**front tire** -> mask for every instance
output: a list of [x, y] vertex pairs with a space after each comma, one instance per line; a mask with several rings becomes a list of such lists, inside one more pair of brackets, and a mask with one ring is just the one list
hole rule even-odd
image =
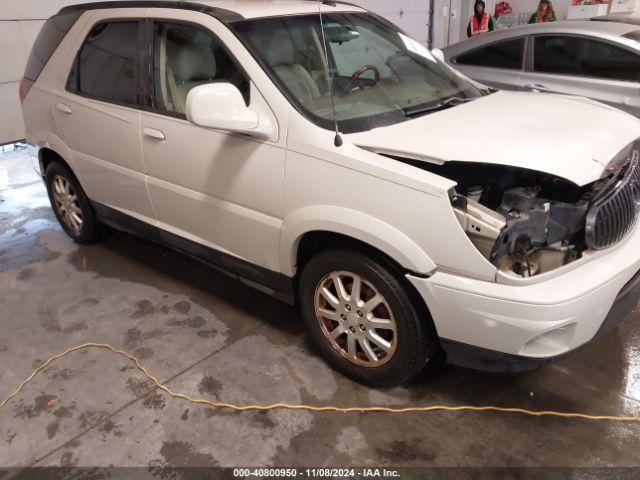
[[299, 296], [304, 320], [316, 344], [327, 360], [335, 369], [361, 383], [372, 386], [385, 387], [401, 384], [422, 370], [431, 356], [437, 352], [437, 340], [428, 326], [430, 319], [425, 317], [412, 299], [407, 289], [393, 273], [381, 263], [355, 251], [347, 250], [332, 250], [319, 253], [306, 264], [301, 275]]
[[104, 227], [97, 219], [95, 213], [88, 199], [76, 177], [67, 166], [59, 162], [53, 162], [46, 168], [45, 181], [51, 205], [58, 220], [63, 229], [77, 244], [90, 244], [100, 241], [104, 236], [105, 231]]

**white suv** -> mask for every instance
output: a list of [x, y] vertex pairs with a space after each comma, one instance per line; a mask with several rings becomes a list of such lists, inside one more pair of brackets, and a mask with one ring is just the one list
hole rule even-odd
[[24, 115], [35, 162], [47, 185], [53, 209], [64, 230], [79, 243], [98, 241], [107, 225], [169, 245], [281, 299], [300, 305], [304, 320], [323, 354], [336, 369], [370, 385], [396, 385], [417, 373], [441, 349], [452, 363], [497, 371], [520, 371], [568, 352], [588, 342], [636, 306], [640, 263], [640, 231], [636, 225], [640, 195], [640, 120], [588, 99], [533, 93], [496, 92], [469, 81], [388, 22], [360, 8], [339, 2], [280, 1], [204, 2], [199, 3], [146, 1], [87, 4], [65, 8], [46, 23], [35, 45], [21, 87]]

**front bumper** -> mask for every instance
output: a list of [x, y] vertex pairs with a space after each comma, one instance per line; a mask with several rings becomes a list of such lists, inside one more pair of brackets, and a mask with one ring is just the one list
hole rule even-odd
[[636, 228], [632, 234], [620, 244], [591, 258], [585, 258], [581, 265], [563, 274], [539, 283], [525, 286], [506, 285], [481, 281], [439, 272], [428, 278], [407, 276], [426, 302], [449, 362], [463, 366], [498, 372], [515, 372], [530, 369], [563, 355], [610, 331], [634, 309], [640, 299], [640, 228]]
[[[441, 339], [441, 344], [446, 353], [448, 362], [459, 366], [497, 373], [516, 373], [531, 370], [566, 354], [543, 358], [528, 357], [503, 353], [463, 344], [453, 341]], [[640, 270], [623, 288], [616, 298], [608, 314], [598, 330], [592, 340], [602, 337], [614, 330], [635, 308], [640, 301]]]

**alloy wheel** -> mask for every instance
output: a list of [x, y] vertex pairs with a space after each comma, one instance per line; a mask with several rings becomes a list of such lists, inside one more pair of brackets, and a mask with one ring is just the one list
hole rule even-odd
[[397, 325], [391, 309], [385, 298], [373, 284], [357, 274], [346, 271], [335, 271], [324, 276], [317, 286], [315, 293], [315, 312], [318, 323], [327, 341], [346, 359], [360, 366], [369, 367], [379, 367], [392, 359], [397, 347]]
[[52, 182], [53, 197], [55, 202], [55, 206], [66, 227], [75, 232], [81, 231], [83, 226], [83, 218], [82, 211], [79, 204], [77, 195], [69, 181], [60, 175], [56, 175]]

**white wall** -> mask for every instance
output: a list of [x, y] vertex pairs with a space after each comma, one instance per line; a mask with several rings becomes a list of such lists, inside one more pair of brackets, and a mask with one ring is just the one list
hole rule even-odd
[[351, 3], [355, 3], [384, 17], [400, 27], [408, 33], [415, 39], [426, 45], [428, 40], [429, 16], [429, 0], [351, 0]]
[[10, 0], [5, 8], [0, 8], [0, 144], [24, 137], [24, 128], [18, 100], [19, 81], [22, 76], [30, 49], [34, 39], [42, 26], [43, 21], [25, 11], [24, 6], [18, 1]]
[[0, 144], [19, 139], [24, 138], [24, 127], [18, 97], [19, 82], [23, 75], [27, 60], [33, 43], [45, 20], [68, 4], [85, 3], [91, 0], [0, 0]]

